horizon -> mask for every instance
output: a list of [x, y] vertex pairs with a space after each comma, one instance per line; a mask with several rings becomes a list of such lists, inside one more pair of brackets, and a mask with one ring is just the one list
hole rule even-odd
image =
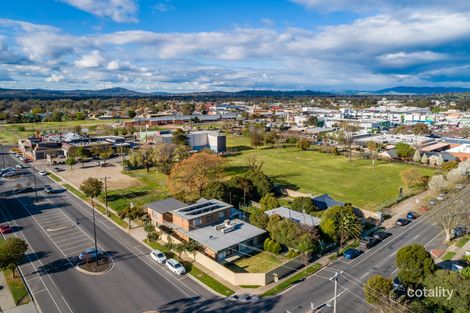
[[97, 90], [118, 87], [145, 93], [158, 92], [174, 93], [257, 90], [276, 90], [283, 91], [304, 90], [335, 92], [352, 90], [371, 91], [401, 86], [410, 87], [427, 87], [470, 88], [470, 77], [466, 73], [470, 65], [470, 2], [456, 0], [442, 5], [439, 1], [367, 1], [357, 4], [352, 1], [284, 0], [254, 2], [246, 0], [232, 2], [172, 0], [115, 0], [83, 1], [79, 0], [41, 1], [26, 0], [5, 3], [0, 18], [0, 89]]

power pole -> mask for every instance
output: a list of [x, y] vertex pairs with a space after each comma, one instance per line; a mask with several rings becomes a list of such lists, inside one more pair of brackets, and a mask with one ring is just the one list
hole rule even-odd
[[34, 159], [33, 161], [32, 167], [33, 175], [34, 184], [35, 194], [35, 202], [38, 202], [38, 196], [37, 189], [36, 176], [34, 163]]
[[335, 272], [335, 275], [328, 280], [334, 280], [334, 290], [333, 307], [333, 313], [335, 313], [337, 312], [336, 307], [337, 309], [337, 300], [336, 302], [337, 296], [338, 278], [339, 274], [343, 273], [342, 272], [342, 271], [338, 272]]
[[108, 209], [107, 192], [107, 179], [108, 179], [112, 178], [110, 177], [105, 176], [100, 179], [104, 180], [105, 199], [106, 216], [109, 216]]
[[4, 153], [3, 149], [4, 149], [2, 142], [1, 144], [0, 142], [1, 150], [0, 152], [2, 156], [3, 168], [5, 168], [5, 162]]
[[91, 198], [92, 210], [93, 226], [94, 236], [95, 254], [96, 266], [98, 266], [98, 252], [97, 243], [96, 228], [95, 211], [94, 205], [93, 198]]

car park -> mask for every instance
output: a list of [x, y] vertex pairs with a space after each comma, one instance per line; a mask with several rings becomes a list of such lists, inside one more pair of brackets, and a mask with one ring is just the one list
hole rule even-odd
[[391, 236], [392, 234], [389, 232], [387, 232], [383, 230], [380, 230], [376, 231], [373, 235], [373, 237], [379, 240], [383, 240]]
[[373, 247], [379, 243], [380, 243], [381, 240], [377, 239], [374, 237], [366, 237], [362, 239], [361, 239], [360, 243], [360, 247], [363, 248], [369, 249]]
[[165, 263], [167, 259], [165, 255], [165, 254], [158, 250], [152, 250], [150, 254], [151, 258], [158, 263]]
[[419, 216], [416, 212], [412, 211], [411, 211], [407, 213], [406, 218], [410, 220], [412, 220], [418, 218]]
[[11, 226], [7, 224], [2, 224], [4, 225], [0, 225], [0, 233], [4, 234], [11, 233], [12, 231]]
[[51, 186], [49, 185], [45, 185], [44, 187], [44, 191], [49, 194], [54, 192], [53, 191], [53, 190]]
[[357, 257], [361, 254], [362, 254], [362, 251], [357, 249], [351, 248], [343, 252], [343, 256], [346, 260], [347, 259], [351, 260]]
[[48, 171], [42, 170], [37, 173], [41, 176], [47, 176], [48, 173], [46, 172]]
[[410, 222], [411, 224], [411, 220], [410, 220], [406, 218], [400, 218], [396, 221], [396, 225], [399, 226], [405, 226], [409, 224]]
[[183, 267], [181, 263], [174, 259], [170, 259], [166, 261], [166, 265], [169, 270], [178, 275], [182, 275], [186, 273], [186, 271], [184, 267]]
[[88, 248], [79, 254], [78, 259], [82, 261], [85, 260], [94, 259], [103, 255], [103, 251], [99, 249], [95, 250], [95, 248]]

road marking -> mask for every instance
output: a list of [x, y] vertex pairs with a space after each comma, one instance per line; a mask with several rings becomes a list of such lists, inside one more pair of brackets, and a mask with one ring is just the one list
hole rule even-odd
[[369, 271], [367, 272], [360, 277], [361, 279], [368, 275], [370, 272]]
[[52, 228], [45, 229], [47, 230], [45, 231], [52, 232], [64, 229], [69, 227], [69, 225], [66, 225], [62, 226], [54, 228], [50, 229]]
[[392, 256], [394, 256], [397, 252], [399, 250], [395, 250], [391, 255]]
[[48, 290], [47, 289], [43, 289], [35, 292], [33, 293], [36, 294], [43, 292]]
[[394, 275], [393, 274], [398, 271], [398, 268], [397, 268], [393, 271], [392, 271], [390, 275]]
[[434, 237], [426, 244], [423, 246], [426, 247], [433, 241], [440, 236], [443, 232], [442, 230], [441, 232], [440, 232]]
[[413, 237], [413, 239], [417, 239], [419, 236], [419, 234], [417, 234], [417, 235]]

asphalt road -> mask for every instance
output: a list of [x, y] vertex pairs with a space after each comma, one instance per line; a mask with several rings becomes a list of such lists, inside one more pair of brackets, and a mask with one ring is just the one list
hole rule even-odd
[[[38, 188], [39, 202], [33, 203], [35, 192], [28, 192], [2, 197], [0, 202], [1, 222], [10, 224], [15, 232], [10, 236], [17, 236], [26, 240], [30, 248], [27, 257], [28, 261], [20, 267], [38, 305], [44, 313], [67, 312], [142, 312], [146, 311], [173, 312], [269, 312], [276, 299], [268, 299], [252, 305], [235, 305], [216, 296], [194, 281], [187, 275], [179, 277], [168, 271], [164, 266], [154, 263], [148, 255], [151, 250], [131, 237], [107, 219], [97, 214], [97, 231], [98, 245], [113, 258], [114, 265], [111, 271], [102, 275], [91, 275], [80, 272], [75, 269], [76, 254], [87, 247], [92, 247], [93, 225], [91, 221], [92, 210], [86, 205], [48, 178], [36, 175]], [[30, 169], [24, 169], [22, 178], [0, 181], [0, 192], [10, 191], [21, 186], [34, 186]], [[48, 195], [42, 189], [44, 184], [50, 184], [57, 192]], [[14, 166], [18, 162], [8, 154], [5, 158], [8, 166]]]
[[[58, 191], [61, 187], [48, 178], [37, 176], [40, 201], [33, 204], [34, 191], [3, 197], [0, 202], [1, 222], [7, 222], [14, 227], [14, 235], [25, 239], [29, 243], [28, 261], [20, 267], [30, 289], [43, 312], [142, 312], [146, 311], [171, 312], [310, 312], [312, 307], [321, 307], [321, 312], [333, 312], [329, 304], [334, 294], [334, 283], [331, 279], [336, 271], [341, 272], [338, 279], [337, 312], [368, 312], [375, 309], [364, 301], [363, 285], [372, 274], [395, 276], [397, 271], [394, 262], [395, 253], [400, 247], [412, 243], [423, 243], [429, 250], [442, 242], [443, 236], [440, 229], [428, 214], [406, 226], [392, 229], [392, 236], [352, 261], [340, 259], [278, 296], [249, 304], [236, 304], [218, 298], [187, 276], [177, 277], [160, 265], [154, 263], [148, 256], [150, 250], [141, 243], [135, 240], [107, 219], [97, 214], [98, 245], [113, 257], [114, 268], [104, 275], [94, 276], [82, 273], [73, 268], [77, 252], [92, 244], [91, 209], [64, 189], [48, 196], [42, 190], [43, 184], [48, 184]], [[19, 184], [32, 186], [33, 180], [29, 170], [24, 170], [24, 176], [16, 180], [0, 180], [0, 192], [17, 188]], [[13, 166], [18, 163], [13, 156], [6, 155], [7, 166]]]

